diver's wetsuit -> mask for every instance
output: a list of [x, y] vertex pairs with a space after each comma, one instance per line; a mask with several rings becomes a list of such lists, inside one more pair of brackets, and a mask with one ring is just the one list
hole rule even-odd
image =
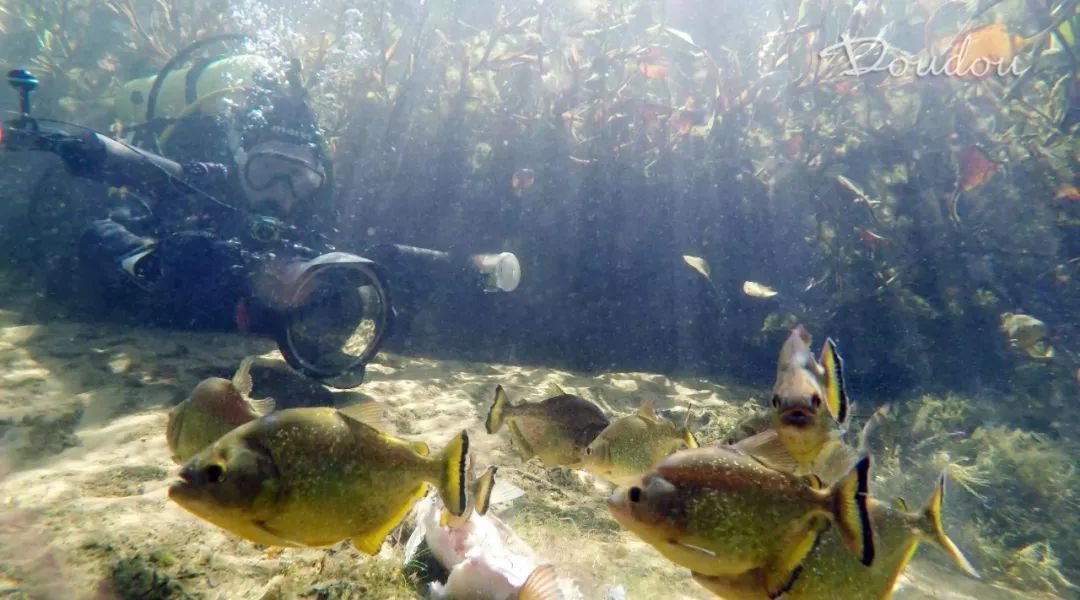
[[[84, 284], [109, 306], [134, 314], [141, 320], [169, 327], [224, 330], [250, 326], [239, 303], [250, 294], [243, 254], [238, 241], [223, 240], [207, 231], [185, 231], [166, 236], [149, 249], [152, 238], [136, 235], [123, 224], [110, 218], [93, 222], [80, 237], [78, 251], [79, 272]], [[134, 258], [145, 249], [152, 251], [131, 267], [131, 274], [123, 268], [124, 258]]]

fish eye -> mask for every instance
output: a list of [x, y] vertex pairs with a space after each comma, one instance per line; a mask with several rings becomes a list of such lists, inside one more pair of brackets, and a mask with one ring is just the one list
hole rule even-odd
[[814, 408], [818, 408], [822, 404], [822, 400], [818, 394], [814, 394], [811, 399]]
[[628, 494], [630, 501], [634, 503], [637, 503], [641, 501], [642, 491], [640, 487], [634, 486], [629, 489]]
[[591, 447], [587, 447], [585, 451], [587, 455], [591, 455], [592, 453], [592, 449]]
[[779, 408], [780, 406], [780, 399], [778, 395], [774, 394], [771, 401], [773, 408]]
[[219, 483], [223, 478], [224, 474], [224, 470], [222, 466], [218, 464], [210, 464], [205, 470], [205, 475], [208, 482], [213, 483]]

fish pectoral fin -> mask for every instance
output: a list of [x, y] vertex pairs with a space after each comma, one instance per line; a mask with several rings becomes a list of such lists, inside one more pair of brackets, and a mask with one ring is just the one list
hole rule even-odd
[[562, 595], [558, 587], [554, 572], [554, 567], [548, 564], [535, 568], [518, 591], [517, 600], [562, 600]]
[[253, 412], [257, 415], [264, 416], [274, 411], [275, 407], [275, 400], [270, 397], [259, 399], [255, 399], [245, 396], [247, 402]]
[[790, 473], [798, 472], [800, 466], [798, 461], [790, 454], [775, 430], [770, 429], [739, 441], [734, 445], [735, 449], [753, 458], [765, 466], [774, 470]]

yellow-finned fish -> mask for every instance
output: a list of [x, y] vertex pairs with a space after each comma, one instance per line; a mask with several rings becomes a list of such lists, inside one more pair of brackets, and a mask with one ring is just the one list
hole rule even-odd
[[551, 396], [538, 403], [511, 404], [502, 386], [497, 385], [494, 401], [485, 421], [486, 432], [495, 434], [506, 423], [521, 459], [528, 460], [534, 456], [539, 457], [547, 467], [564, 466], [574, 467], [580, 464], [586, 448], [609, 423], [608, 418], [598, 406], [582, 398], [566, 393], [556, 385], [551, 385]]
[[215, 377], [205, 379], [198, 384], [187, 398], [170, 411], [166, 432], [167, 441], [174, 461], [180, 464], [236, 427], [271, 412], [275, 402], [269, 398], [258, 400], [250, 398], [252, 387], [250, 372], [254, 357], [245, 357], [231, 380]]
[[[930, 542], [942, 549], [958, 567], [973, 577], [980, 576], [943, 530], [940, 517], [944, 494], [945, 479], [943, 474], [925, 509], [918, 513], [909, 512], [903, 501], [897, 509], [871, 499], [868, 507], [875, 536], [875, 559], [868, 569], [844, 549], [838, 536], [831, 531], [824, 534], [820, 544], [804, 559], [802, 571], [782, 597], [786, 600], [830, 600], [836, 598], [863, 598], [867, 600], [885, 600], [891, 597], [896, 581], [914, 554], [920, 542]], [[694, 575], [695, 581], [727, 600], [769, 600], [763, 571], [756, 570], [738, 577], [726, 577]]]
[[294, 408], [275, 412], [236, 428], [190, 459], [180, 470], [180, 479], [169, 488], [169, 497], [190, 512], [245, 539], [270, 546], [328, 546], [348, 538], [361, 552], [376, 554], [386, 534], [401, 521], [415, 501], [424, 494], [426, 481], [435, 485], [445, 506], [455, 515], [463, 514], [466, 504], [465, 475], [468, 440], [465, 430], [451, 441], [438, 456], [430, 456], [426, 444], [395, 439], [332, 408]]
[[705, 576], [737, 577], [760, 569], [768, 593], [772, 598], [787, 590], [798, 577], [802, 563], [830, 521], [836, 524], [843, 542], [858, 563], [874, 564], [875, 548], [867, 507], [869, 457], [863, 457], [847, 475], [825, 490], [810, 484], [809, 479], [763, 466], [753, 458], [726, 447], [709, 447], [677, 452], [663, 461], [637, 485], [618, 487], [607, 502], [607, 508], [621, 525], [657, 549], [664, 557]]
[[697, 448], [698, 444], [688, 427], [690, 415], [688, 410], [686, 424], [679, 426], [655, 414], [653, 406], [655, 399], [649, 398], [635, 413], [616, 420], [596, 436], [587, 448], [583, 466], [589, 472], [617, 485], [627, 485], [635, 481], [648, 472], [665, 458], [681, 448]]
[[[826, 339], [819, 362], [815, 360], [810, 349], [811, 335], [800, 325], [794, 328], [780, 351], [772, 399], [772, 429], [738, 442], [735, 447], [772, 467], [802, 475], [814, 473], [821, 475], [828, 481], [846, 471], [857, 457], [846, 449], [841, 439], [848, 423], [849, 405], [843, 377], [843, 362], [832, 339]], [[840, 471], [827, 474], [821, 473], [822, 461], [835, 459], [831, 455], [836, 452], [843, 454], [836, 462], [841, 465]]]

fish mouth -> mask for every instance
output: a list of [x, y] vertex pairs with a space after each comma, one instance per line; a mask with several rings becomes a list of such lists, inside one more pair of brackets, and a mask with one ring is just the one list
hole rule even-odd
[[802, 427], [806, 427], [812, 424], [816, 416], [816, 412], [808, 407], [799, 406], [786, 409], [780, 414], [780, 423], [787, 426]]

